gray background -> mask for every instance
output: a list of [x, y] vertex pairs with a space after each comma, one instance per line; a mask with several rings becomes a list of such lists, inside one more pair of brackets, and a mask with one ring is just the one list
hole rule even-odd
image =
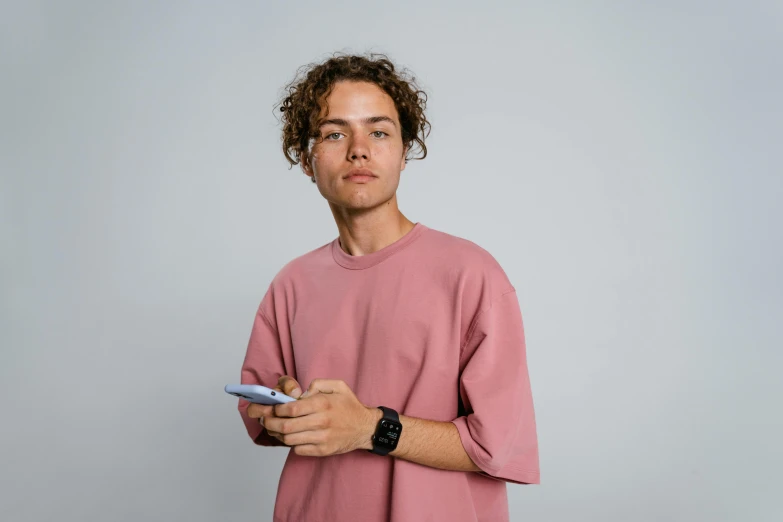
[[541, 486], [508, 485], [512, 520], [781, 521], [781, 321], [783, 310], [781, 223], [783, 115], [783, 8], [781, 2], [542, 2], [514, 7], [497, 3], [194, 2], [20, 2], [2, 4], [0, 123], [2, 291], [1, 338], [0, 518], [4, 521], [269, 520], [286, 449], [254, 447], [224, 386], [237, 380], [257, 305], [273, 275], [289, 260], [337, 237], [337, 230], [326, 202], [298, 167], [287, 171], [272, 106], [298, 67], [338, 51], [381, 51], [412, 71], [430, 97], [429, 157], [408, 163], [398, 194], [401, 210], [412, 220], [474, 241], [496, 256], [517, 289], [525, 323], [540, 442]]

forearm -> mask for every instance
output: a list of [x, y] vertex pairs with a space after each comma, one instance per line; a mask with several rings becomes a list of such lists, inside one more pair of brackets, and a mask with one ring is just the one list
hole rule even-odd
[[[423, 419], [402, 415], [398, 416], [403, 427], [397, 448], [388, 455], [431, 467], [448, 470], [463, 471], [481, 471], [470, 458], [463, 447], [457, 428], [453, 423]], [[372, 449], [372, 437], [378, 422], [383, 416], [383, 412], [377, 408], [372, 408], [373, 412], [371, 425], [365, 431], [367, 435], [362, 449]]]

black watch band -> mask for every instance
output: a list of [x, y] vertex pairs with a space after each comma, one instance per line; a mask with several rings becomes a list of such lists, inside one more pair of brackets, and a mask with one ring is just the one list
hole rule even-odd
[[402, 425], [399, 419], [398, 413], [393, 409], [383, 406], [377, 406], [383, 413], [383, 417], [379, 420], [374, 434], [372, 438], [373, 448], [367, 451], [380, 455], [386, 455], [396, 448], [402, 432]]

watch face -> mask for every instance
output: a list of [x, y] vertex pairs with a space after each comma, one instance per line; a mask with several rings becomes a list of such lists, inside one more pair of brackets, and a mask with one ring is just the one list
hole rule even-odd
[[376, 432], [375, 439], [376, 442], [386, 447], [395, 448], [399, 439], [401, 428], [401, 424], [393, 421], [383, 419], [380, 423]]

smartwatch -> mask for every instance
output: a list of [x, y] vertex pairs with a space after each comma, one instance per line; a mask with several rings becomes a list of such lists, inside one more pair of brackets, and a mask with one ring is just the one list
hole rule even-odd
[[402, 425], [399, 419], [398, 413], [393, 409], [383, 406], [377, 406], [383, 411], [383, 416], [378, 422], [375, 433], [372, 437], [373, 449], [366, 450], [379, 455], [386, 455], [396, 448], [402, 431]]

